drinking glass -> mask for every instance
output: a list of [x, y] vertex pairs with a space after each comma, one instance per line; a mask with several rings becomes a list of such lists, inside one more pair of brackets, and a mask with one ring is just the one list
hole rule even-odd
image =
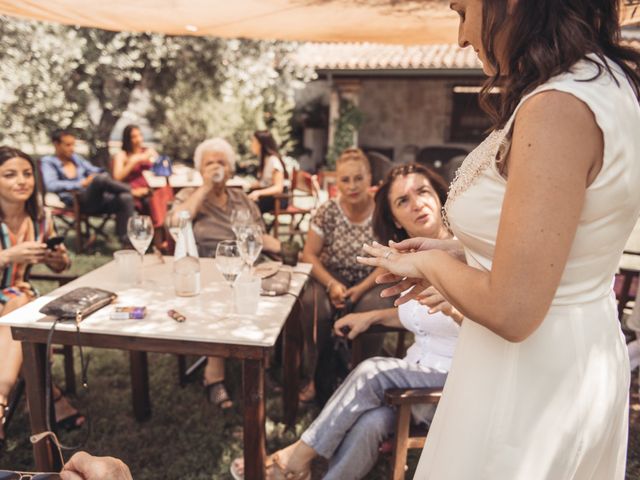
[[253, 224], [253, 220], [251, 214], [249, 210], [245, 208], [241, 208], [237, 209], [234, 209], [231, 213], [230, 219], [231, 223], [231, 227], [237, 239], [239, 239], [243, 229]]
[[244, 261], [243, 261], [237, 241], [222, 241], [218, 243], [216, 250], [215, 262], [216, 266], [228, 283], [231, 288], [233, 288], [233, 284], [236, 278], [242, 269]]
[[238, 244], [242, 258], [251, 272], [253, 266], [263, 248], [262, 229], [257, 225], [253, 224], [242, 229], [239, 233], [239, 239]]
[[[145, 215], [134, 215], [128, 220], [127, 231], [129, 240], [141, 257], [141, 267], [143, 266], [144, 258], [144, 254], [148, 248], [153, 238], [154, 230], [152, 222], [150, 217]], [[140, 283], [142, 283], [142, 273], [140, 276]]]

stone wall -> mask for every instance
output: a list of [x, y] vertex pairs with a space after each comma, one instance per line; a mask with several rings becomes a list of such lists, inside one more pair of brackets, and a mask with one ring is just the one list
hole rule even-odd
[[414, 145], [420, 148], [431, 145], [447, 144], [451, 120], [452, 96], [452, 81], [438, 79], [373, 79], [363, 80], [360, 96], [360, 107], [366, 119], [359, 131], [359, 142], [362, 147], [393, 149], [395, 159], [399, 159], [403, 148], [408, 145]]
[[[474, 144], [455, 143], [448, 140], [451, 125], [452, 95], [453, 86], [464, 81], [451, 78], [361, 78], [361, 89], [359, 95], [359, 107], [366, 118], [358, 134], [358, 142], [361, 147], [391, 151], [395, 160], [400, 160], [405, 147], [411, 145], [421, 148], [434, 145], [462, 146], [468, 149], [473, 148]], [[305, 103], [315, 98], [321, 98], [328, 103], [330, 87], [330, 83], [325, 80], [318, 80], [308, 85], [298, 96], [298, 103]]]

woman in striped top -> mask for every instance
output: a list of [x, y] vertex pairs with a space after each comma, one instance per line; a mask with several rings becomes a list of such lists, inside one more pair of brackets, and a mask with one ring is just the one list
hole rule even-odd
[[[30, 157], [17, 149], [0, 146], [0, 317], [28, 303], [37, 294], [28, 281], [29, 272], [33, 264], [43, 263], [57, 273], [69, 267], [69, 258], [63, 245], [59, 245], [49, 250], [44, 242], [55, 234], [52, 220], [42, 211], [34, 175], [34, 163]], [[17, 380], [22, 363], [22, 352], [19, 342], [13, 340], [9, 327], [0, 326], [0, 447], [4, 441], [5, 435], [2, 420], [10, 392]], [[64, 419], [65, 425], [80, 426], [84, 420], [57, 391], [56, 411], [59, 418]]]

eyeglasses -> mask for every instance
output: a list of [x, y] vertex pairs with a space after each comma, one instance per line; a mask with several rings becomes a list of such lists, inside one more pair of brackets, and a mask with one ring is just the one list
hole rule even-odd
[[[16, 471], [0, 470], [0, 480], [63, 480], [59, 473], [47, 472], [24, 472]], [[60, 459], [61, 465], [64, 465], [64, 459], [61, 451], [61, 447], [58, 439], [54, 432], [48, 431], [33, 435], [30, 438], [31, 443], [34, 444], [47, 437], [51, 437], [51, 441], [56, 447]]]
[[12, 471], [0, 470], [0, 480], [61, 480], [62, 478], [59, 473], [44, 473], [24, 472]]

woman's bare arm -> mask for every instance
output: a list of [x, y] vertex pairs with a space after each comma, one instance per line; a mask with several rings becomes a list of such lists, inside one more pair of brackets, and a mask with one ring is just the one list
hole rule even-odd
[[441, 251], [434, 250], [409, 254], [392, 254], [388, 260], [380, 256], [364, 263], [383, 266], [396, 274], [426, 278], [445, 298], [468, 318], [483, 325], [507, 340], [522, 341], [535, 331], [544, 319], [560, 282], [578, 226], [587, 188], [601, 169], [604, 148], [602, 135], [589, 108], [572, 95], [551, 90], [534, 96], [523, 105], [517, 115], [508, 164], [508, 179], [491, 272], [486, 272], [472, 268]]

